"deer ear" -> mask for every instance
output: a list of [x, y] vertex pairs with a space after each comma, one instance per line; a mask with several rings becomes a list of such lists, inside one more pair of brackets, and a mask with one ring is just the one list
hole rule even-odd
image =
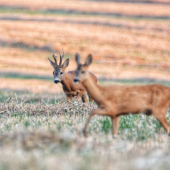
[[55, 67], [55, 63], [48, 58], [48, 59], [50, 63], [53, 68]]
[[75, 59], [75, 60], [78, 66], [80, 63], [80, 55], [77, 53], [76, 52]]
[[66, 59], [63, 64], [63, 68], [64, 68], [68, 67], [69, 63], [69, 59]]
[[85, 61], [85, 65], [89, 66], [92, 62], [92, 56], [93, 55], [89, 54]]

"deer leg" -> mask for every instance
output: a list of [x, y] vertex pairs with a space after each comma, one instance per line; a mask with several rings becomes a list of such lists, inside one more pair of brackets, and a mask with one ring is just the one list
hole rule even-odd
[[[162, 112], [159, 112], [159, 114], [154, 114], [154, 115], [157, 119], [162, 125], [168, 134], [169, 136], [170, 134], [170, 124], [167, 122], [166, 117], [166, 111], [164, 112], [160, 111]], [[161, 115], [161, 113], [162, 113], [162, 114]]]
[[159, 118], [161, 117], [157, 118], [164, 128], [168, 134], [169, 136], [170, 134], [170, 126], [166, 119], [167, 118]]
[[89, 98], [90, 102], [93, 102], [93, 98], [89, 95]]
[[93, 102], [94, 99], [88, 94], [89, 98], [89, 101], [92, 102]]
[[88, 130], [89, 124], [91, 119], [95, 114], [100, 115], [106, 116], [109, 115], [107, 110], [104, 108], [98, 108], [96, 109], [91, 112], [87, 122], [83, 130], [84, 136], [87, 137], [88, 135], [87, 128]]
[[72, 97], [70, 96], [66, 96], [67, 98], [67, 102], [70, 103], [71, 103]]
[[79, 91], [78, 93], [77, 91], [76, 102], [78, 102], [81, 95]]
[[84, 93], [81, 98], [82, 98], [83, 103], [88, 102], [87, 93]]
[[116, 138], [117, 136], [119, 125], [119, 116], [115, 117], [110, 118], [112, 119], [112, 127], [113, 129], [112, 134], [113, 138]]

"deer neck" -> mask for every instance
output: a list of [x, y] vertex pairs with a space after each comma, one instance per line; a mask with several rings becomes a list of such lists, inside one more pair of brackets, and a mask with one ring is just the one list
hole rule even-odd
[[82, 83], [91, 97], [96, 101], [98, 105], [101, 105], [105, 103], [104, 98], [103, 100], [102, 93], [103, 87], [95, 83], [94, 82], [90, 77], [90, 74], [87, 79], [82, 82]]
[[70, 83], [69, 84], [70, 79], [67, 73], [64, 73], [63, 78], [61, 82], [61, 83], [66, 91], [70, 91], [71, 90]]

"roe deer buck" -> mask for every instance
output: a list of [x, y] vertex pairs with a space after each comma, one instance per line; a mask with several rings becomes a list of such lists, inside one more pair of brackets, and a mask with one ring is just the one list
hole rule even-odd
[[94, 83], [89, 75], [88, 70], [87, 72], [89, 66], [92, 62], [92, 55], [90, 54], [87, 58], [84, 65], [80, 63], [80, 58], [79, 54], [76, 54], [75, 59], [77, 64], [77, 68], [75, 74], [74, 82], [79, 82], [79, 81], [83, 84], [87, 91], [90, 95], [96, 101], [98, 108], [93, 110], [91, 113], [83, 131], [86, 138], [88, 134], [87, 131], [91, 118], [96, 114], [106, 116], [110, 116], [112, 120], [113, 132], [113, 137], [116, 137], [118, 130], [119, 120], [119, 116], [131, 113], [133, 114], [142, 113], [149, 115], [153, 114], [157, 118], [169, 135], [170, 135], [169, 127], [170, 126], [166, 119], [166, 111], [169, 105], [170, 101], [170, 88], [157, 84], [148, 85], [132, 86], [122, 86], [116, 85], [104, 86], [104, 87]]
[[[76, 100], [78, 100], [79, 97], [81, 97], [83, 102], [87, 102], [88, 101], [87, 96], [87, 92], [83, 85], [81, 83], [77, 84], [76, 85], [73, 81], [75, 74], [75, 72], [74, 71], [70, 71], [66, 73], [65, 70], [68, 67], [69, 63], [69, 59], [66, 59], [62, 65], [62, 60], [64, 56], [64, 52], [63, 50], [63, 55], [60, 55], [60, 61], [58, 66], [57, 61], [57, 56], [56, 58], [55, 53], [53, 53], [53, 57], [55, 62], [51, 61], [48, 57], [48, 61], [49, 60], [51, 65], [54, 69], [53, 73], [54, 77], [54, 83], [56, 83], [56, 84], [60, 82], [62, 85], [63, 90], [67, 98], [67, 102], [71, 102], [72, 98], [76, 96]], [[95, 75], [91, 73], [89, 73], [90, 76], [92, 80], [95, 84], [97, 83], [97, 79]], [[93, 99], [89, 94], [89, 98], [92, 103]]]

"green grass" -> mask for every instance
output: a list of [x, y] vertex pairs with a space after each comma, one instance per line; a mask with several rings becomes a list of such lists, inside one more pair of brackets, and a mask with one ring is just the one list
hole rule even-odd
[[170, 87], [170, 82], [168, 80], [156, 79], [151, 79], [143, 77], [143, 78], [122, 79], [110, 79], [106, 80], [100, 79], [98, 81], [99, 84], [103, 85], [114, 84], [129, 85], [140, 85], [155, 84], [161, 84], [165, 86]]
[[143, 20], [159, 20], [168, 21], [170, 18], [169, 16], [154, 16], [136, 15], [128, 15], [120, 13], [114, 13], [91, 12], [87, 12], [76, 10], [72, 10], [54, 9], [40, 9], [32, 10], [28, 8], [18, 8], [5, 6], [1, 6], [0, 9], [0, 13], [6, 14], [4, 13], [11, 14], [20, 14], [37, 15], [51, 15], [72, 16], [79, 17], [84, 16], [89, 17], [93, 16], [94, 17], [105, 17], [121, 19], [132, 20], [136, 21]]
[[51, 81], [53, 80], [53, 77], [51, 76], [46, 76], [36, 75], [26, 74], [11, 72], [2, 72], [4, 73], [0, 73], [0, 77], [6, 78], [21, 79], [32, 79], [45, 80], [48, 81], [46, 80]]

